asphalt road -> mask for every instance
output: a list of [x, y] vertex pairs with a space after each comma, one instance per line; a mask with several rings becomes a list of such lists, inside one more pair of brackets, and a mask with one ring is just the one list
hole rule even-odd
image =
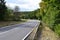
[[40, 22], [37, 20], [30, 20], [26, 22], [25, 23], [13, 25], [2, 28], [0, 28], [0, 40], [22, 40], [28, 33], [32, 31], [32, 29], [39, 25]]

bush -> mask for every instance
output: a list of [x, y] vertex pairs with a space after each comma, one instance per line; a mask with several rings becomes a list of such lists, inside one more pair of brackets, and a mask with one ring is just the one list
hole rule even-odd
[[56, 33], [60, 36], [60, 24], [59, 24], [55, 26], [54, 29]]

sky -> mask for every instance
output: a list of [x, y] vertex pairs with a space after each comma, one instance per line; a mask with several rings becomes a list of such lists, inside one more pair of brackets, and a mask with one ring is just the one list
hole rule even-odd
[[35, 10], [39, 8], [39, 2], [40, 4], [41, 0], [4, 0], [6, 1], [6, 5], [9, 7], [13, 8], [13, 10], [15, 6], [19, 6], [21, 12], [22, 11], [31, 11]]

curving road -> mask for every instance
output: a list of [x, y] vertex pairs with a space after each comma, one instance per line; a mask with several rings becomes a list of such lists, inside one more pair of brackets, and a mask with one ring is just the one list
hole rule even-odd
[[27, 37], [27, 33], [28, 35], [32, 30], [34, 28], [38, 26], [40, 22], [41, 21], [35, 20], [28, 20], [27, 22], [20, 24], [13, 25], [2, 28], [0, 28], [0, 40], [22, 40], [26, 35]]

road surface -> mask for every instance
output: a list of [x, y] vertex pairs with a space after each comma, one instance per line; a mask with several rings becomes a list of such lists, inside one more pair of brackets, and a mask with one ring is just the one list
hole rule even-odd
[[2, 28], [0, 28], [0, 40], [22, 40], [28, 33], [32, 31], [33, 28], [38, 26], [40, 22], [37, 20], [30, 20], [26, 22], [25, 23], [13, 25]]

